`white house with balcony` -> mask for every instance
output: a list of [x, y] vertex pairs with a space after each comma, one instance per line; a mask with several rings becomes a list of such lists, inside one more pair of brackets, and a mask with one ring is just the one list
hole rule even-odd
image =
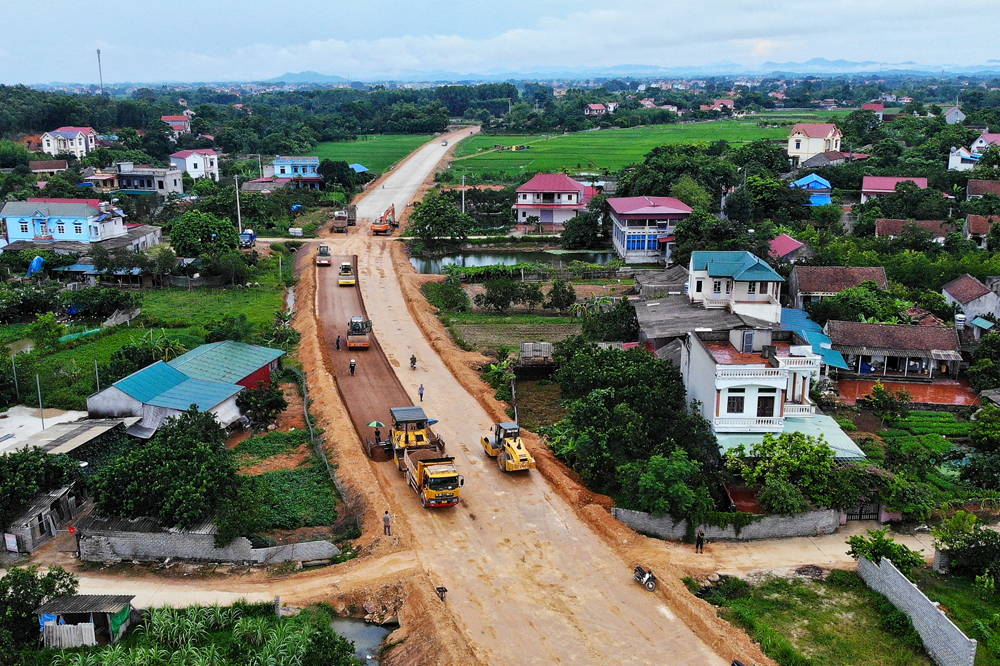
[[564, 174], [538, 174], [517, 189], [515, 203], [513, 207], [517, 224], [527, 224], [530, 217], [537, 217], [539, 222], [551, 230], [559, 229], [568, 221], [586, 209], [588, 200], [586, 186]]
[[81, 127], [65, 126], [43, 134], [40, 141], [42, 152], [52, 155], [71, 154], [80, 159], [84, 157], [97, 147], [97, 133], [92, 127]]
[[796, 165], [820, 154], [831, 151], [840, 151], [843, 135], [841, 131], [834, 123], [797, 123], [793, 128], [789, 136], [787, 144], [787, 152], [792, 162]]
[[690, 259], [687, 291], [689, 300], [693, 303], [701, 303], [706, 309], [723, 308], [735, 313], [774, 323], [781, 322], [781, 307], [778, 299], [783, 278], [763, 260], [746, 251], [694, 251]]
[[170, 161], [173, 166], [197, 180], [203, 178], [209, 178], [215, 181], [219, 181], [219, 165], [217, 153], [211, 149], [193, 149], [181, 151], [171, 154]]
[[674, 197], [637, 196], [633, 197], [608, 198], [613, 229], [613, 245], [618, 255], [627, 263], [669, 263], [675, 244], [675, 230], [678, 223], [690, 216], [693, 209]]

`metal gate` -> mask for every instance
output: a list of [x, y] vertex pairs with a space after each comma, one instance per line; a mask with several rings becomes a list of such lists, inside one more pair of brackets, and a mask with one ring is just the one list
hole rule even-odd
[[873, 503], [861, 504], [847, 511], [846, 515], [848, 520], [878, 520], [879, 517], [880, 503]]

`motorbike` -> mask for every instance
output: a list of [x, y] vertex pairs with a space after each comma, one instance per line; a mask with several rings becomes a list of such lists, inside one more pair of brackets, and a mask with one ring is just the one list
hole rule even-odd
[[656, 578], [651, 569], [647, 570], [641, 566], [637, 566], [635, 569], [634, 576], [635, 580], [644, 586], [648, 591], [652, 592], [656, 590], [657, 583]]
[[410, 366], [412, 370], [416, 370], [416, 366], [417, 360], [415, 356], [411, 356], [410, 359]]

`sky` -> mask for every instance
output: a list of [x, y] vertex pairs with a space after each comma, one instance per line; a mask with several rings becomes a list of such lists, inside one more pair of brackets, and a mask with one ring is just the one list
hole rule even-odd
[[174, 0], [106, 0], [96, 3], [73, 0], [0, 0], [0, 23], [8, 27], [0, 44], [0, 83], [98, 82], [96, 50], [101, 50], [105, 83], [179, 81], [260, 81], [290, 72], [313, 71], [358, 80], [401, 77], [410, 72], [448, 71], [463, 74], [486, 74], [502, 70], [530, 72], [532, 68], [596, 68], [624, 65], [679, 67], [729, 62], [752, 66], [767, 62], [800, 62], [815, 58], [896, 63], [911, 61], [931, 67], [982, 65], [1000, 57], [994, 39], [976, 38], [976, 26], [998, 25], [1000, 5], [996, 0], [812, 0], [808, 2], [785, 0], [505, 0], [501, 2], [424, 0]]

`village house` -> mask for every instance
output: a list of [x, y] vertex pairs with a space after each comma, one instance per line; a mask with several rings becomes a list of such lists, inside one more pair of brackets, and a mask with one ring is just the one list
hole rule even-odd
[[983, 132], [970, 146], [971, 150], [976, 153], [981, 153], [991, 146], [996, 146], [1000, 145], [1000, 133], [995, 133]]
[[607, 108], [604, 104], [596, 103], [588, 104], [584, 109], [584, 115], [588, 117], [599, 117], [609, 113]]
[[83, 179], [85, 183], [91, 183], [96, 192], [109, 194], [116, 192], [127, 194], [144, 194], [155, 193], [163, 197], [173, 194], [183, 194], [182, 170], [172, 164], [169, 168], [163, 168], [146, 165], [137, 165], [131, 162], [116, 163], [110, 170], [99, 170]]
[[14, 552], [31, 553], [55, 537], [58, 532], [91, 506], [91, 501], [83, 489], [73, 484], [36, 495], [20, 513], [14, 517], [9, 525], [0, 525], [0, 531], [4, 532], [6, 550]]
[[241, 188], [245, 191], [270, 191], [281, 188], [288, 188], [293, 189], [300, 188], [318, 190], [322, 188], [323, 176], [318, 172], [319, 158], [312, 156], [278, 156], [268, 165], [264, 165], [262, 177], [254, 180], [245, 182]]
[[615, 250], [626, 263], [660, 263], [669, 264], [675, 243], [674, 231], [677, 224], [691, 214], [693, 209], [674, 197], [640, 197], [608, 198], [613, 226], [613, 242]]
[[772, 240], [770, 244], [769, 257], [782, 263], [794, 263], [814, 257], [817, 252], [807, 245], [807, 244], [797, 240], [788, 235], [783, 233]]
[[746, 251], [715, 252], [711, 251], [694, 251], [690, 259], [687, 292], [689, 300], [709, 309], [720, 308], [772, 323], [781, 322], [781, 309], [778, 299], [781, 283], [786, 281], [764, 261]]
[[973, 179], [969, 179], [967, 186], [967, 191], [966, 200], [969, 201], [980, 198], [987, 194], [991, 194], [996, 196], [1000, 196], [1000, 181]]
[[8, 242], [23, 241], [43, 242], [52, 241], [75, 241], [83, 243], [97, 242], [126, 235], [123, 215], [119, 210], [97, 199], [49, 199], [39, 198], [21, 202], [7, 202], [0, 211]]
[[181, 134], [191, 132], [191, 120], [189, 115], [165, 115], [161, 117], [161, 121], [169, 125], [174, 140]]
[[876, 114], [880, 122], [883, 121], [884, 111], [884, 104], [880, 103], [868, 103], [862, 105], [862, 110], [867, 110], [871, 111]]
[[[815, 174], [810, 174], [789, 184], [792, 189], [804, 189], [810, 194], [810, 200], [807, 206], [818, 206], [831, 204], [832, 185], [829, 181]], [[811, 158], [808, 161], [816, 160], [825, 156], [825, 154]]]
[[976, 243], [979, 249], [987, 249], [988, 243], [988, 238], [992, 225], [1000, 221], [1000, 216], [996, 215], [987, 216], [970, 214], [966, 216], [963, 233], [966, 240], [971, 240]]
[[838, 377], [879, 379], [890, 378], [896, 381], [931, 382], [936, 378], [956, 377], [962, 360], [959, 340], [955, 327], [909, 325], [905, 324], [879, 324], [830, 320], [823, 329], [830, 339], [832, 348], [845, 356], [849, 370], [837, 370]]
[[63, 171], [67, 170], [68, 165], [66, 160], [48, 160], [46, 161], [29, 161], [28, 167], [31, 172], [36, 175], [49, 176], [54, 176]]
[[895, 193], [897, 185], [902, 182], [912, 182], [920, 189], [927, 189], [928, 185], [928, 179], [921, 177], [896, 177], [874, 176], [864, 176], [862, 183], [862, 187], [861, 204], [873, 199], [882, 196], [891, 195]]
[[219, 181], [219, 169], [218, 156], [213, 149], [193, 149], [181, 151], [171, 154], [170, 161], [173, 166], [197, 180], [203, 178], [209, 178], [215, 181]]
[[62, 154], [72, 154], [80, 160], [96, 148], [98, 136], [95, 130], [90, 127], [81, 127], [65, 126], [41, 135], [40, 143], [42, 152], [55, 156]]
[[1000, 298], [984, 284], [968, 273], [947, 283], [942, 289], [942, 293], [949, 305], [955, 306], [966, 316], [966, 320], [970, 322], [977, 318], [987, 314], [997, 316], [1000, 312]]
[[995, 133], [983, 132], [968, 148], [962, 147], [952, 147], [949, 155], [948, 170], [967, 171], [971, 170], [976, 167], [983, 152], [991, 146], [996, 146], [1000, 145], [1000, 134]]
[[202, 345], [168, 362], [170, 366], [195, 379], [217, 382], [236, 384], [248, 389], [257, 388], [258, 384], [270, 386], [272, 374], [278, 369], [279, 359], [286, 354], [281, 350], [243, 343], [229, 340]]
[[807, 266], [794, 266], [788, 280], [788, 293], [790, 301], [795, 309], [803, 309], [806, 303], [815, 302], [834, 296], [845, 289], [858, 286], [865, 281], [874, 281], [881, 290], [888, 290], [889, 285], [884, 267]]
[[542, 225], [546, 225], [550, 230], [560, 228], [569, 220], [585, 210], [589, 199], [584, 185], [564, 174], [538, 174], [517, 189], [515, 203], [513, 207], [517, 224], [526, 225], [529, 217], [537, 217]]
[[909, 226], [914, 226], [928, 232], [932, 240], [937, 243], [943, 245], [948, 234], [957, 232], [954, 223], [943, 220], [916, 220], [890, 219], [878, 218], [875, 222], [875, 236], [892, 238], [900, 236], [905, 228]]
[[965, 115], [959, 107], [952, 107], [943, 113], [947, 124], [951, 125], [954, 124], [959, 124], [966, 119], [966, 113]]
[[793, 128], [788, 139], [787, 152], [794, 165], [797, 166], [810, 158], [828, 151], [839, 151], [841, 146], [842, 132], [835, 124], [817, 123], [797, 123]]

